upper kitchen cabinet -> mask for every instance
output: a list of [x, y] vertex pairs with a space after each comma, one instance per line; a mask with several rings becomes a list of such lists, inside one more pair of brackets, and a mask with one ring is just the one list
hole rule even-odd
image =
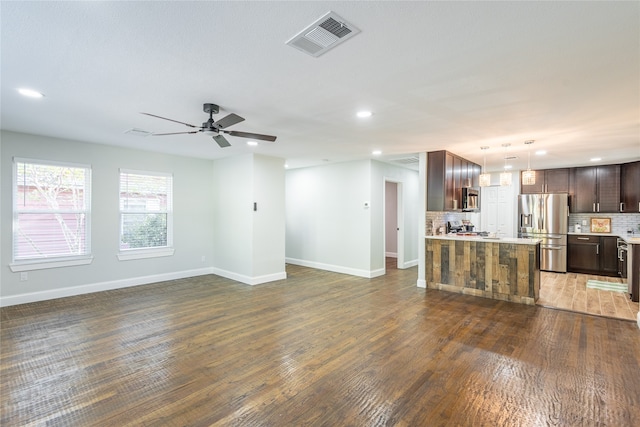
[[571, 213], [614, 213], [619, 212], [620, 194], [620, 165], [605, 165], [594, 167], [580, 167], [571, 169], [570, 180], [570, 186], [572, 195], [571, 200]]
[[640, 161], [620, 165], [621, 166], [621, 179], [620, 183], [621, 189], [620, 193], [621, 197], [620, 212], [640, 212]]
[[462, 187], [477, 186], [481, 169], [480, 166], [452, 153], [443, 150], [427, 153], [427, 211], [454, 211], [462, 209]]
[[555, 193], [569, 193], [569, 181], [570, 169], [566, 168], [562, 168], [558, 169], [538, 170], [535, 171], [535, 184], [529, 185], [521, 184], [521, 194]]

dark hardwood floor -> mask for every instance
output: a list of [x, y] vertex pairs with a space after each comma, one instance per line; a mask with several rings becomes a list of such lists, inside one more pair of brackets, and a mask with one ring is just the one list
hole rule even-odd
[[211, 275], [17, 306], [1, 308], [1, 426], [105, 426], [386, 426], [635, 426], [640, 422], [640, 332], [633, 322], [416, 288], [417, 268], [398, 270], [389, 265], [386, 277], [367, 279], [288, 265], [288, 279], [253, 287]]

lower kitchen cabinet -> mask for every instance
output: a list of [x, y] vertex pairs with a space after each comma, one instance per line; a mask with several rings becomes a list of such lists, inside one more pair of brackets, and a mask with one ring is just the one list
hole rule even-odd
[[568, 248], [567, 271], [608, 276], [618, 276], [618, 270], [617, 238], [613, 236], [571, 235], [568, 238]]
[[605, 275], [618, 276], [618, 260], [617, 241], [617, 237], [607, 236], [600, 237], [601, 241], [601, 271], [605, 273]]

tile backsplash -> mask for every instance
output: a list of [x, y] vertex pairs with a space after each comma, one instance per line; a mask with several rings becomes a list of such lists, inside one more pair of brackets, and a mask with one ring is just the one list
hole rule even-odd
[[[617, 234], [627, 234], [628, 230], [633, 230], [634, 233], [640, 235], [640, 214], [630, 213], [621, 214], [617, 213], [605, 214], [574, 213], [569, 215], [569, 231], [574, 232], [574, 226], [577, 222], [582, 225], [582, 232], [587, 234], [590, 230], [590, 218], [611, 218], [612, 233]], [[586, 221], [586, 226], [581, 224]]]
[[426, 216], [425, 235], [435, 235], [440, 234], [439, 230], [442, 226], [446, 233], [446, 222], [456, 220], [462, 221], [463, 220], [469, 220], [477, 229], [480, 225], [480, 213], [462, 212], [445, 212], [427, 211]]

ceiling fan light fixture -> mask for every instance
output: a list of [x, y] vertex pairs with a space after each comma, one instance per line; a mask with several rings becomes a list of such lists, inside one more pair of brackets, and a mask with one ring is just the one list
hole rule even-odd
[[258, 144], [258, 142], [257, 141], [249, 140], [248, 142], [247, 140], [247, 145], [252, 146], [257, 146]]

